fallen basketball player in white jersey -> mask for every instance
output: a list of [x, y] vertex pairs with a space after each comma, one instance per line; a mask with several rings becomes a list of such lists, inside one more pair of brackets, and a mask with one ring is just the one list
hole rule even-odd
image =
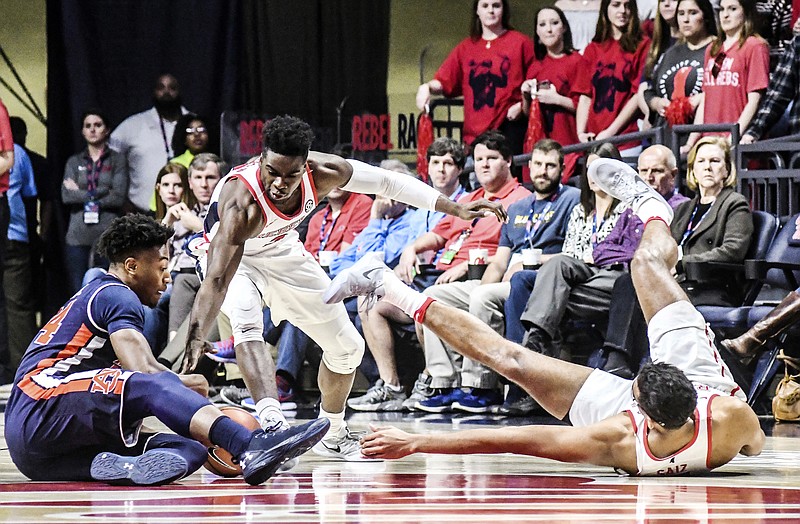
[[548, 357], [510, 342], [466, 312], [442, 305], [402, 284], [392, 272], [367, 259], [335, 278], [324, 298], [332, 302], [353, 294], [374, 295], [400, 307], [465, 356], [481, 362], [523, 387], [547, 411], [561, 420], [568, 416], [572, 426], [531, 426], [473, 430], [431, 435], [410, 434], [392, 427], [382, 427], [362, 438], [362, 451], [367, 457], [398, 458], [414, 453], [517, 453], [570, 462], [607, 466], [632, 475], [671, 475], [710, 470], [724, 465], [738, 455], [759, 455], [766, 440], [758, 419], [714, 347], [712, 334], [670, 272], [677, 262], [678, 250], [668, 228], [673, 212], [663, 199], [622, 162], [604, 159], [592, 163], [589, 174], [605, 192], [629, 203], [646, 226], [631, 266], [632, 276], [648, 326], [652, 361], [631, 381], [604, 372]]

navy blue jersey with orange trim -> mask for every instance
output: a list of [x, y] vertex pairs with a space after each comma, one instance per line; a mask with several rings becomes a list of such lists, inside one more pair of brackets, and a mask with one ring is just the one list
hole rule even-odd
[[87, 382], [98, 380], [96, 370], [106, 368], [118, 367], [116, 355], [110, 342], [110, 334], [123, 329], [133, 329], [141, 333], [144, 326], [144, 310], [139, 298], [130, 288], [113, 275], [106, 275], [89, 283], [72, 297], [41, 329], [28, 347], [17, 371], [15, 383], [27, 396], [36, 399], [44, 399], [71, 391], [87, 389]]

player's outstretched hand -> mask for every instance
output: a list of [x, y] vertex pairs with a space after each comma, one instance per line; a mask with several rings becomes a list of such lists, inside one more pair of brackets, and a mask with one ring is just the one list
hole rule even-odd
[[488, 216], [495, 216], [501, 223], [505, 223], [509, 220], [507, 213], [500, 202], [492, 202], [486, 199], [481, 199], [461, 205], [458, 217], [467, 220], [471, 220]]
[[416, 436], [403, 431], [395, 427], [390, 426], [380, 427], [370, 424], [370, 429], [373, 431], [364, 436], [361, 440], [362, 453], [368, 458], [396, 459], [404, 457], [414, 453], [413, 445], [413, 441]]
[[191, 373], [196, 367], [202, 355], [205, 353], [214, 351], [213, 347], [206, 339], [189, 339], [186, 345], [183, 363], [182, 364], [181, 373], [184, 374]]

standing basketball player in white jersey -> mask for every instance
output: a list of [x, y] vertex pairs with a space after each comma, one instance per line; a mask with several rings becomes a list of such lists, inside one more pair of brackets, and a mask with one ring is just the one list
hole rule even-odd
[[296, 117], [274, 117], [263, 129], [263, 149], [260, 157], [234, 169], [216, 186], [205, 224], [206, 239], [210, 242], [204, 266], [204, 279], [191, 311], [183, 370], [193, 370], [203, 353], [213, 350], [205, 337], [220, 309], [229, 316], [233, 331], [236, 357], [246, 385], [256, 403], [256, 410], [265, 430], [287, 427], [277, 397], [274, 363], [263, 339], [262, 309], [269, 306], [274, 323], [286, 319], [310, 336], [324, 350], [318, 378], [321, 395], [320, 416], [331, 420], [331, 428], [327, 437], [314, 449], [320, 454], [348, 460], [363, 460], [359, 443], [349, 432], [344, 421], [345, 402], [350, 392], [356, 367], [361, 363], [365, 343], [349, 319], [343, 304], [327, 305], [320, 298], [331, 281], [315, 260], [303, 247], [295, 228], [332, 189], [339, 187], [347, 191], [380, 195], [421, 208], [443, 212], [469, 220], [492, 215], [503, 221], [507, 218], [501, 205], [483, 200], [464, 205], [451, 201], [420, 181], [362, 163], [308, 150], [314, 138], [310, 126]]
[[673, 218], [670, 206], [626, 164], [605, 158], [592, 163], [588, 174], [608, 194], [630, 204], [646, 227], [631, 266], [631, 274], [648, 327], [653, 363], [645, 365], [633, 381], [536, 353], [504, 339], [467, 313], [440, 304], [402, 284], [393, 273], [367, 259], [338, 275], [324, 297], [331, 302], [352, 294], [379, 296], [404, 310], [465, 356], [481, 362], [523, 387], [546, 411], [559, 418], [568, 417], [573, 426], [531, 426], [471, 430], [445, 434], [413, 435], [392, 427], [378, 428], [361, 441], [364, 455], [379, 458], [398, 458], [414, 453], [519, 453], [563, 461], [608, 466], [632, 475], [678, 475], [695, 471], [706, 471], [724, 465], [739, 454], [759, 455], [766, 439], [756, 416], [713, 345], [713, 335], [670, 272], [677, 262], [678, 249], [667, 224]]

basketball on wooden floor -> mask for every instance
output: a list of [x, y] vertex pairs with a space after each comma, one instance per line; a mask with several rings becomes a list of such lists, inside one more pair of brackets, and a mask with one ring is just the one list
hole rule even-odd
[[[230, 453], [224, 449], [218, 446], [211, 445], [208, 449], [208, 456], [206, 461], [204, 467], [213, 473], [225, 477], [234, 477], [242, 474], [240, 466], [232, 461], [232, 457]], [[219, 408], [224, 414], [251, 431], [261, 428], [257, 419], [249, 412], [241, 408], [233, 406], [224, 406]]]

